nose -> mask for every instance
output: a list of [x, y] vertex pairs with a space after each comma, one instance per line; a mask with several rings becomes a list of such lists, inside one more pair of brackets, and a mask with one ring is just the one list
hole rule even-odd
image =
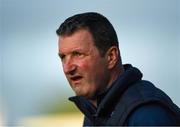
[[74, 73], [76, 69], [76, 65], [73, 61], [72, 59], [70, 59], [66, 60], [63, 64], [63, 69], [65, 74], [73, 74]]

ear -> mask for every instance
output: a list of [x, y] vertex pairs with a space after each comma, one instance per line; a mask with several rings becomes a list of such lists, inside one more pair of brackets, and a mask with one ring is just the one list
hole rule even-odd
[[119, 59], [119, 51], [118, 47], [114, 46], [110, 47], [112, 48], [109, 48], [106, 55], [107, 55], [108, 67], [110, 69], [114, 68], [117, 63]]

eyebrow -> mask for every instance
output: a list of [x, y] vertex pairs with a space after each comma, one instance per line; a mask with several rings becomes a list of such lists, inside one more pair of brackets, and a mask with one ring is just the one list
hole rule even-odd
[[[84, 52], [82, 49], [77, 49], [79, 48], [75, 49], [69, 53], [77, 52], [81, 52], [79, 53]], [[58, 51], [58, 55], [60, 58], [65, 54], [63, 54], [59, 52]]]

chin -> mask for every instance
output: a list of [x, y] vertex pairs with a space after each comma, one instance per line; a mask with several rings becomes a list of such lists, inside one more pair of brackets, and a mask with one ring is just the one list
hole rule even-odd
[[96, 99], [96, 95], [95, 92], [89, 91], [82, 91], [84, 90], [77, 87], [73, 89], [77, 97], [78, 96], [79, 96], [87, 98], [87, 99], [94, 100], [95, 97]]
[[91, 97], [88, 93], [80, 92], [79, 91], [77, 92], [78, 91], [75, 92], [77, 97], [78, 96], [84, 97], [88, 99], [92, 98]]
[[76, 94], [76, 96], [86, 97], [87, 99], [87, 94], [83, 93], [75, 92]]
[[96, 98], [97, 97], [93, 94], [84, 94], [80, 95], [80, 96], [84, 97], [89, 100], [95, 100]]

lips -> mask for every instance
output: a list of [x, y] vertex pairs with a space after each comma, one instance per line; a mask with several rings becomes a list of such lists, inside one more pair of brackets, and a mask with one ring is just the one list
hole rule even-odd
[[84, 77], [80, 76], [73, 76], [69, 78], [72, 80], [70, 81], [77, 82], [79, 81]]

